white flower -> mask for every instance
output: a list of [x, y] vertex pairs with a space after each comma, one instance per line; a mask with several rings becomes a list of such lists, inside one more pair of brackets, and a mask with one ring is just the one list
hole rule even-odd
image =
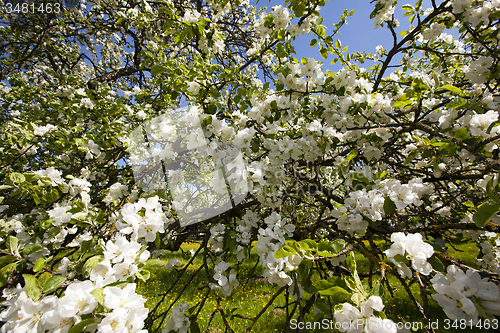
[[180, 333], [187, 333], [190, 325], [190, 321], [188, 317], [185, 317], [184, 313], [189, 307], [189, 303], [180, 303], [172, 309], [172, 316], [166, 320], [167, 325], [162, 331], [162, 333], [168, 333], [173, 330], [173, 331], [177, 331]]
[[[488, 136], [487, 130], [492, 123], [498, 120], [499, 116], [497, 111], [490, 110], [484, 114], [477, 114], [472, 117], [469, 123], [471, 135], [474, 136], [481, 136], [483, 137]], [[493, 134], [496, 132], [492, 130]]]
[[356, 333], [376, 333], [380, 332], [397, 333], [397, 326], [393, 321], [386, 319], [383, 320], [373, 315], [373, 311], [382, 311], [384, 307], [381, 297], [375, 296], [371, 296], [368, 300], [361, 303], [360, 306], [361, 311], [357, 308], [348, 303], [342, 304], [342, 309], [339, 311], [335, 311], [334, 317], [337, 323], [336, 328], [340, 325], [339, 332]]
[[183, 17], [183, 21], [185, 21], [189, 24], [192, 24], [197, 22], [200, 16], [201, 16], [199, 12], [193, 9], [194, 10], [187, 9]]
[[386, 250], [385, 253], [397, 267], [399, 273], [404, 277], [411, 277], [412, 273], [411, 272], [404, 262], [398, 262], [393, 258], [398, 255], [405, 256], [405, 252], [407, 259], [412, 261], [412, 267], [418, 272], [424, 275], [429, 275], [432, 271], [432, 266], [427, 261], [434, 253], [433, 246], [422, 241], [422, 235], [418, 233], [405, 236], [404, 233], [399, 232], [391, 234], [391, 240], [393, 243], [390, 249]]
[[369, 317], [373, 315], [373, 310], [378, 311], [382, 311], [384, 307], [384, 306], [383, 302], [381, 298], [377, 296], [372, 296], [366, 301], [361, 303], [360, 306], [361, 312], [361, 316], [365, 317]]
[[71, 206], [60, 206], [56, 203], [54, 206], [56, 207], [51, 210], [47, 211], [48, 214], [50, 218], [54, 218], [55, 220], [53, 223], [54, 226], [59, 226], [70, 221], [73, 215], [74, 214], [70, 213], [66, 212], [72, 208]]
[[42, 136], [51, 131], [57, 129], [57, 126], [55, 126], [51, 124], [46, 124], [48, 125], [37, 127], [39, 126], [34, 125], [34, 134], [40, 136]]
[[187, 90], [193, 94], [193, 95], [197, 95], [199, 93], [200, 89], [200, 85], [196, 82], [189, 82], [187, 83], [188, 87]]
[[335, 311], [334, 315], [336, 322], [340, 324], [339, 332], [344, 332], [353, 333], [362, 331], [362, 325], [360, 331], [357, 325], [351, 323], [357, 323], [358, 319], [361, 318], [361, 312], [355, 307], [348, 303], [343, 303], [341, 311]]
[[59, 311], [62, 317], [68, 318], [73, 317], [78, 314], [80, 315], [85, 314], [91, 313], [97, 305], [97, 301], [94, 296], [89, 293], [95, 288], [90, 280], [81, 282], [77, 281], [68, 286], [65, 292], [63, 297], [59, 299], [58, 305]]
[[81, 104], [82, 106], [87, 108], [89, 109], [93, 109], [94, 107], [94, 105], [92, 101], [88, 98], [82, 98], [81, 100]]
[[105, 295], [104, 302], [104, 306], [109, 309], [126, 308], [131, 309], [143, 307], [146, 300], [140, 295], [136, 294], [135, 289], [137, 284], [131, 283], [126, 285], [123, 289], [116, 287], [108, 287], [104, 288], [103, 293]]
[[47, 317], [51, 310], [57, 306], [57, 297], [53, 296], [44, 297], [40, 302], [35, 302], [28, 298], [24, 291], [22, 291], [16, 303], [17, 311], [15, 321], [8, 324], [12, 327], [12, 332], [26, 333], [39, 332], [45, 332], [45, 330], [50, 328], [50, 323], [47, 323]]

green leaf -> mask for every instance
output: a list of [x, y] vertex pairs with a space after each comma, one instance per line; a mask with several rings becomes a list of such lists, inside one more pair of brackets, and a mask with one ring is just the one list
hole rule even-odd
[[215, 98], [219, 98], [221, 95], [221, 93], [214, 87], [210, 87], [210, 95]]
[[467, 104], [467, 101], [465, 99], [461, 98], [456, 98], [454, 99], [446, 105], [447, 108], [454, 109], [458, 109], [462, 107]]
[[324, 48], [322, 48], [320, 49], [320, 53], [322, 57], [322, 58], [327, 59], [329, 55], [328, 49]]
[[145, 282], [149, 279], [150, 275], [150, 271], [145, 269], [140, 269], [142, 270], [138, 270], [135, 275], [136, 275], [137, 279], [138, 278], [144, 282]]
[[397, 207], [393, 201], [391, 200], [389, 196], [388, 195], [385, 199], [383, 208], [386, 215], [390, 215], [391, 213], [397, 209]]
[[254, 137], [251, 142], [251, 148], [252, 152], [256, 153], [257, 152], [259, 151], [260, 147], [260, 142], [258, 138]]
[[493, 178], [487, 183], [486, 190], [486, 191], [489, 197], [494, 201], [499, 204], [500, 204], [500, 198], [497, 194], [494, 189], [494, 182], [495, 178]]
[[310, 239], [306, 239], [301, 241], [300, 240], [299, 244], [301, 248], [307, 251], [313, 251], [317, 250], [318, 246], [318, 244], [314, 241]]
[[9, 175], [9, 179], [15, 184], [20, 184], [24, 182], [25, 182], [26, 179], [24, 175], [20, 173], [19, 173], [14, 172]]
[[313, 47], [317, 44], [317, 39], [312, 39], [310, 42], [310, 46]]
[[206, 126], [212, 123], [212, 116], [210, 115], [206, 117], [205, 117], [203, 121], [203, 124]]
[[346, 290], [345, 289], [338, 286], [334, 286], [330, 288], [323, 290], [318, 290], [318, 293], [325, 296], [335, 296], [339, 294], [343, 294], [347, 295], [351, 294]]
[[408, 264], [409, 262], [409, 261], [405, 256], [400, 254], [397, 254], [392, 258], [396, 261], [400, 263]]
[[69, 333], [79, 333], [84, 332], [84, 328], [91, 324], [95, 322], [94, 318], [90, 318], [81, 321], [77, 324], [72, 327], [68, 332]]
[[17, 259], [13, 256], [9, 255], [4, 255], [0, 257], [0, 267], [4, 267], [2, 266], [13, 261]]
[[287, 257], [290, 255], [296, 255], [297, 253], [298, 252], [291, 247], [287, 245], [285, 245], [277, 251], [275, 252], [274, 257], [275, 258], [277, 259]]
[[59, 195], [59, 192], [54, 188], [53, 188], [50, 190], [51, 191], [44, 194], [43, 193], [42, 199], [47, 202], [50, 203], [54, 202], [58, 199]]
[[6, 243], [8, 251], [13, 254], [17, 256], [19, 256], [18, 247], [19, 243], [19, 239], [13, 236], [8, 236]]
[[207, 110], [206, 113], [209, 114], [216, 114], [217, 110], [217, 107], [215, 105], [211, 104], [207, 106]]
[[415, 150], [413, 151], [409, 154], [405, 160], [404, 164], [407, 165], [415, 158], [418, 153], [418, 150]]
[[197, 321], [193, 321], [192, 323], [191, 321], [190, 328], [190, 333], [199, 333], [201, 332], [198, 324]]
[[372, 288], [369, 293], [369, 296], [382, 296], [382, 289], [380, 283], [380, 281], [376, 280], [378, 281], [375, 281]]
[[438, 151], [440, 155], [447, 157], [452, 157], [454, 156], [457, 149], [458, 148], [456, 144], [452, 143], [448, 143], [440, 147]]
[[477, 226], [481, 228], [485, 226], [500, 210], [500, 204], [483, 203], [483, 204], [479, 206], [477, 211], [476, 212], [473, 216], [473, 220]]
[[143, 267], [146, 268], [155, 268], [164, 267], [166, 266], [166, 262], [164, 260], [156, 259], [150, 259], [145, 262]]
[[468, 129], [464, 127], [457, 130], [454, 135], [454, 138], [461, 141], [466, 140], [468, 137]]
[[338, 253], [344, 250], [346, 244], [344, 240], [342, 239], [337, 239], [332, 242], [331, 243], [332, 248], [334, 249], [335, 253]]
[[326, 290], [334, 286], [334, 283], [331, 282], [323, 279], [318, 281], [313, 284], [316, 289], [319, 290]]
[[103, 288], [97, 288], [93, 290], [89, 293], [92, 294], [94, 296], [99, 303], [99, 304], [104, 305], [104, 300], [105, 300], [103, 292]]
[[16, 268], [17, 264], [17, 262], [13, 263], [12, 263], [5, 266], [0, 269], [0, 287], [4, 285], [7, 281], [9, 277]]
[[283, 45], [282, 44], [278, 44], [277, 48], [276, 53], [279, 58], [285, 58], [289, 55], [288, 54], [285, 50]]
[[97, 255], [88, 259], [85, 263], [83, 267], [83, 271], [85, 272], [90, 270], [105, 258], [101, 255]]
[[42, 288], [39, 282], [33, 275], [27, 274], [23, 274], [24, 279], [27, 292], [28, 296], [34, 301], [37, 301], [41, 296], [42, 292]]
[[44, 258], [38, 258], [34, 264], [33, 272], [38, 272], [44, 268], [46, 261]]
[[452, 85], [445, 85], [439, 88], [440, 89], [444, 89], [452, 92], [456, 94], [462, 94], [462, 93], [461, 89], [458, 88]]
[[358, 153], [357, 149], [352, 149], [348, 155], [345, 160], [347, 161], [345, 162], [350, 162], [352, 160], [356, 157]]
[[153, 65], [151, 69], [151, 75], [155, 75], [160, 74], [164, 72], [168, 69], [168, 67], [164, 65], [162, 65], [156, 64], [158, 65]]
[[393, 108], [396, 108], [412, 104], [412, 103], [411, 99], [410, 99], [405, 96], [405, 98], [401, 98], [401, 97], [392, 104]]
[[351, 297], [351, 301], [358, 306], [362, 303], [365, 299], [361, 293], [354, 293]]
[[156, 233], [155, 244], [157, 250], [159, 250], [160, 249], [162, 244], [162, 240], [159, 232]]
[[445, 272], [445, 268], [442, 262], [434, 255], [427, 259], [427, 261], [432, 265], [432, 266], [434, 270], [441, 272]]
[[380, 3], [382, 2], [377, 2], [374, 9], [371, 13], [370, 15], [370, 19], [374, 19], [377, 15], [379, 11], [383, 8], [384, 8], [384, 4]]
[[45, 283], [43, 287], [43, 291], [45, 294], [49, 294], [53, 292], [59, 288], [66, 280], [66, 277], [65, 277], [61, 275], [54, 275], [48, 279]]
[[345, 246], [345, 242], [339, 239], [333, 242], [332, 242], [325, 240], [320, 241], [318, 245], [318, 255], [320, 256], [329, 257], [333, 257], [337, 255]]
[[35, 244], [31, 244], [25, 247], [24, 247], [22, 251], [25, 256], [27, 256], [44, 248], [44, 246], [40, 244], [36, 243]]
[[35, 205], [39, 205], [41, 202], [40, 198], [39, 197], [35, 192], [31, 192], [31, 195], [35, 203]]

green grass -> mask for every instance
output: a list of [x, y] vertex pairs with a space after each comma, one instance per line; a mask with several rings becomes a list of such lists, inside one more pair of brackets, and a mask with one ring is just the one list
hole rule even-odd
[[[230, 297], [222, 298], [220, 302], [222, 308], [226, 313], [234, 309], [234, 314], [250, 317], [255, 317], [264, 307], [279, 288], [264, 281], [247, 280], [249, 277], [261, 275], [263, 268], [259, 265], [254, 269], [258, 257], [255, 250], [251, 250], [250, 259], [245, 260], [237, 267], [240, 286], [234, 289]], [[202, 264], [202, 258], [199, 254], [172, 290], [168, 293], [159, 307], [158, 313], [165, 312], [183, 289], [185, 289], [176, 305], [180, 302], [188, 302], [190, 306], [196, 305], [204, 299], [208, 290], [208, 279], [204, 269], [192, 276]], [[393, 296], [384, 288], [385, 293], [382, 297], [385, 305], [384, 313], [395, 322], [422, 322], [421, 316], [398, 279], [392, 275], [388, 275], [388, 280], [391, 287]], [[152, 272], [150, 279], [145, 283], [138, 283], [138, 292], [148, 299], [146, 305], [151, 309], [162, 299], [161, 294], [165, 293], [173, 284], [179, 275], [180, 269], [173, 271], [159, 269]], [[289, 323], [286, 323], [286, 314], [282, 308], [286, 303], [284, 291], [253, 326], [252, 332], [282, 332]], [[475, 267], [475, 261], [479, 251], [476, 244], [454, 238], [453, 244], [456, 249], [449, 248], [450, 255], [465, 262], [469, 265]], [[197, 319], [202, 332], [206, 331], [211, 317], [217, 309], [217, 300], [211, 292]], [[439, 329], [435, 332], [457, 332], [453, 329], [444, 330], [444, 321], [447, 317], [437, 303], [430, 298], [429, 306], [434, 320], [439, 320]], [[186, 254], [189, 250], [198, 248], [198, 244], [192, 243], [182, 245], [182, 251], [170, 252], [163, 258], [167, 260], [175, 258], [181, 260], [182, 264], [181, 269], [191, 258]], [[235, 332], [244, 332], [252, 321], [234, 317], [227, 322]], [[221, 317], [220, 313], [216, 313], [211, 322], [209, 332], [225, 332], [225, 326]], [[369, 272], [369, 261], [357, 252], [356, 257], [359, 273]], [[416, 300], [422, 304], [420, 296], [420, 289], [417, 283], [412, 283], [409, 287]], [[324, 318], [314, 316], [314, 305], [304, 321], [318, 321]], [[343, 303], [346, 299], [330, 298], [331, 305]], [[489, 332], [488, 330], [467, 328], [466, 332]], [[373, 274], [372, 278], [375, 282], [380, 279], [380, 274]], [[377, 240], [377, 244], [383, 251], [385, 244]], [[306, 293], [303, 297], [307, 299], [311, 296]], [[366, 277], [362, 282], [368, 285]], [[322, 330], [313, 330], [313, 332], [322, 332]], [[237, 263], [231, 261], [232, 267]]]

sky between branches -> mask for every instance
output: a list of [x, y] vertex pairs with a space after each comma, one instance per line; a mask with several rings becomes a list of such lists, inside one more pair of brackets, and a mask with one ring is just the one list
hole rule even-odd
[[[390, 50], [393, 44], [393, 38], [389, 30], [385, 26], [374, 29], [373, 25], [374, 20], [370, 19], [370, 14], [376, 6], [369, 0], [327, 0], [324, 7], [320, 8], [320, 14], [324, 19], [322, 25], [326, 26], [326, 34], [330, 35], [333, 31], [333, 24], [338, 22], [340, 17], [345, 10], [355, 10], [353, 16], [347, 18], [347, 24], [342, 27], [337, 35], [333, 36], [334, 40], [338, 39], [342, 42], [342, 47], [349, 46], [348, 52], [358, 52], [375, 53], [377, 45], [382, 45], [386, 50]], [[330, 55], [326, 60], [321, 57], [318, 46], [310, 47], [309, 42], [315, 37], [312, 34], [299, 36], [293, 43], [296, 53], [295, 58], [300, 59], [303, 57], [312, 57], [319, 61], [323, 61], [323, 68], [337, 71], [342, 67], [339, 63], [332, 65], [333, 55]], [[402, 5], [409, 4], [415, 5], [416, 0], [406, 0], [399, 3], [396, 8], [395, 17], [399, 20], [400, 25], [396, 30], [397, 33], [409, 29], [410, 25], [407, 17], [403, 17], [404, 12], [401, 8]], [[285, 0], [258, 0], [251, 0], [250, 4], [260, 8], [267, 7], [270, 12], [273, 6], [281, 5], [285, 6]], [[432, 5], [430, 0], [423, 0], [422, 7], [424, 10]], [[368, 61], [359, 66], [367, 69], [373, 65], [373, 61]], [[458, 38], [458, 30], [452, 33], [449, 29], [444, 31]], [[399, 61], [400, 57], [395, 56], [392, 62]], [[398, 41], [404, 37], [398, 35]], [[435, 1], [438, 5], [443, 1]]]

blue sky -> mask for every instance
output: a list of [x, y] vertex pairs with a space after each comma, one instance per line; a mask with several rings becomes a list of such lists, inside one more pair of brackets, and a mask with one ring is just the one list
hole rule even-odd
[[[393, 39], [389, 30], [385, 27], [373, 28], [373, 22], [375, 21], [370, 19], [370, 14], [376, 6], [368, 0], [328, 0], [320, 11], [320, 16], [324, 17], [323, 24], [326, 28], [326, 33], [330, 35], [333, 31], [333, 24], [338, 22], [340, 17], [345, 10], [355, 10], [353, 16], [347, 18], [347, 24], [342, 27], [337, 35], [332, 38], [338, 39], [342, 42], [342, 47], [349, 46], [348, 52], [359, 52], [364, 51], [368, 53], [375, 53], [376, 46], [381, 45], [387, 50], [391, 48], [393, 44]], [[341, 68], [339, 64], [331, 66], [332, 56], [325, 60], [321, 57], [317, 45], [313, 48], [309, 47], [309, 42], [313, 38], [312, 34], [301, 36], [295, 40], [294, 45], [297, 53], [295, 57], [299, 59], [303, 57], [312, 57], [319, 61], [323, 61], [323, 68], [336, 71]], [[400, 6], [413, 1], [407, 1], [399, 4], [394, 16], [399, 20], [401, 24], [396, 30], [398, 32], [409, 28], [408, 18], [403, 16], [403, 11]], [[280, 5], [284, 5], [285, 0], [260, 0], [257, 6], [262, 7], [267, 6], [270, 12], [273, 6]], [[430, 0], [424, 0], [422, 7], [424, 9], [431, 6]], [[372, 62], [365, 62], [362, 67], [368, 68], [374, 63]], [[256, 4], [256, 0], [252, 0], [251, 4]], [[398, 36], [400, 40], [403, 37]]]

